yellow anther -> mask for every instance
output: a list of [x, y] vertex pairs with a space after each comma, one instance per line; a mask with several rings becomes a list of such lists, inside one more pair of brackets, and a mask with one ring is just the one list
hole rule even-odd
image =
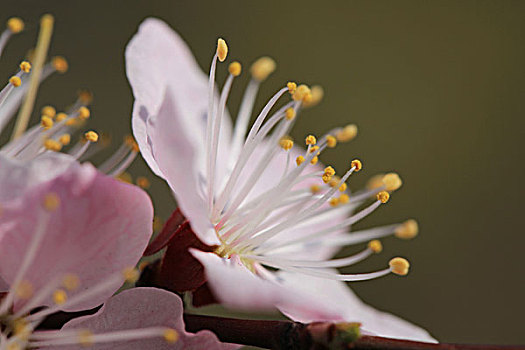
[[334, 207], [338, 205], [339, 203], [339, 199], [335, 197], [334, 197], [330, 199], [329, 202], [330, 206]]
[[348, 184], [344, 183], [339, 187], [339, 191], [342, 192], [346, 191], [347, 187], [347, 185]]
[[80, 118], [72, 117], [70, 118], [69, 118], [65, 121], [65, 125], [68, 126], [76, 126], [80, 125], [82, 121], [81, 122]]
[[306, 107], [312, 107], [320, 103], [322, 99], [324, 96], [324, 91], [322, 87], [318, 85], [316, 85], [311, 87], [311, 91], [307, 98], [304, 101], [303, 105]]
[[117, 179], [123, 182], [131, 184], [132, 182], [133, 184], [133, 179], [131, 175], [129, 174], [130, 173], [124, 172], [117, 176]]
[[382, 204], [387, 203], [390, 197], [390, 194], [386, 191], [382, 191], [378, 193], [376, 197], [377, 197], [377, 201], [378, 199]]
[[322, 179], [324, 183], [329, 183], [332, 178], [332, 176], [327, 174], [323, 174], [325, 175], [322, 175]]
[[356, 159], [351, 162], [351, 167], [354, 168], [355, 166], [355, 170], [353, 171], [357, 172], [361, 170], [362, 168], [362, 164], [360, 160]]
[[339, 197], [339, 201], [341, 204], [345, 204], [349, 202], [349, 195], [342, 193]]
[[69, 145], [71, 140], [71, 136], [68, 134], [64, 134], [59, 137], [59, 142], [63, 145]]
[[337, 176], [333, 176], [335, 177], [332, 177], [330, 181], [328, 183], [329, 186], [333, 188], [334, 187], [338, 186], [339, 182], [340, 182], [340, 178]]
[[338, 141], [343, 142], [347, 142], [353, 139], [357, 135], [358, 129], [356, 125], [355, 124], [351, 124], [346, 126], [341, 130], [336, 133], [336, 137]]
[[15, 87], [19, 87], [22, 83], [21, 79], [17, 76], [12, 76], [9, 80], [10, 83]]
[[78, 117], [83, 120], [88, 119], [90, 116], [90, 111], [87, 107], [83, 106], [79, 108], [78, 113]]
[[315, 157], [312, 158], [310, 162], [313, 166], [314, 165], [318, 163], [319, 159], [316, 155]]
[[310, 190], [312, 194], [316, 194], [317, 193], [321, 190], [321, 186], [317, 185], [312, 185], [311, 187], [310, 185]]
[[53, 300], [55, 304], [59, 305], [63, 305], [67, 300], [67, 293], [62, 289], [58, 289], [53, 292]]
[[324, 173], [328, 175], [333, 176], [335, 175], [335, 171], [333, 167], [329, 166], [328, 166], [324, 169]]
[[94, 343], [93, 334], [90, 330], [81, 330], [78, 334], [78, 342], [81, 346], [85, 347], [89, 347], [93, 346]]
[[133, 267], [130, 267], [125, 269], [122, 272], [124, 278], [126, 282], [131, 283], [136, 283], [140, 276], [139, 270]]
[[23, 318], [18, 318], [20, 319], [16, 319], [13, 323], [13, 332], [16, 337], [26, 340], [31, 334], [31, 330], [29, 326], [28, 328], [28, 322], [27, 320]]
[[163, 220], [162, 218], [158, 216], [154, 216], [153, 223], [153, 230], [155, 231], [159, 231], [163, 228], [164, 224]]
[[139, 147], [137, 143], [134, 138], [130, 135], [128, 135], [124, 138], [124, 142], [135, 152], [139, 152]]
[[276, 67], [276, 62], [272, 58], [267, 56], [264, 56], [259, 58], [252, 64], [250, 68], [250, 72], [253, 78], [258, 81], [261, 82], [267, 79], [269, 75], [275, 71]]
[[296, 162], [298, 166], [302, 164], [305, 160], [306, 159], [302, 156], [298, 156], [296, 159]]
[[326, 137], [327, 147], [332, 148], [336, 147], [337, 143], [337, 139], [333, 136], [331, 135], [329, 135]]
[[287, 108], [285, 112], [285, 116], [287, 120], [293, 120], [295, 118], [296, 114], [295, 109], [290, 107], [291, 108]]
[[169, 343], [174, 343], [179, 339], [179, 335], [177, 331], [173, 329], [166, 329], [163, 334], [164, 340]]
[[381, 242], [378, 240], [373, 240], [368, 243], [368, 247], [373, 253], [377, 253], [376, 254], [381, 252], [383, 248]]
[[398, 174], [396, 173], [387, 173], [382, 179], [382, 181], [387, 191], [394, 191], [398, 189], [402, 186], [402, 181]]
[[410, 265], [408, 261], [405, 259], [400, 257], [396, 257], [396, 258], [391, 259], [389, 263], [390, 269], [393, 273], [399, 275], [404, 276], [408, 274], [409, 269]]
[[52, 139], [48, 139], [44, 141], [44, 147], [49, 151], [59, 152], [62, 148], [62, 144], [59, 142]]
[[93, 93], [90, 91], [86, 89], [83, 89], [78, 91], [78, 98], [81, 103], [85, 105], [90, 105], [93, 100]]
[[25, 61], [24, 61], [20, 63], [20, 69], [25, 73], [29, 73], [31, 69], [31, 64], [29, 62]]
[[56, 115], [56, 109], [52, 106], [47, 105], [49, 106], [44, 106], [41, 110], [41, 114], [47, 116], [51, 118], [54, 118]]
[[230, 74], [236, 77], [240, 75], [242, 70], [242, 67], [240, 63], [236, 61], [234, 62], [233, 62], [229, 65], [228, 70]]
[[307, 92], [303, 98], [303, 102], [304, 106], [308, 106], [311, 102], [313, 99], [311, 92]]
[[287, 138], [282, 138], [280, 141], [280, 147], [283, 149], [288, 151], [289, 150], [293, 148], [294, 143], [291, 139]]
[[292, 96], [293, 100], [296, 101], [302, 101], [310, 92], [310, 88], [306, 85], [302, 84], [298, 86]]
[[297, 84], [294, 82], [289, 82], [288, 81], [287, 86], [289, 93], [293, 95], [296, 91], [297, 87]]
[[140, 187], [144, 189], [148, 189], [150, 186], [151, 185], [149, 179], [143, 176], [138, 176], [136, 180], [136, 184]]
[[68, 63], [66, 59], [64, 57], [60, 56], [57, 56], [53, 57], [51, 62], [55, 70], [60, 73], [64, 73], [67, 72], [68, 68]]
[[24, 24], [23, 20], [17, 17], [13, 17], [7, 20], [7, 27], [11, 32], [15, 34], [21, 32], [24, 28]]
[[226, 59], [228, 52], [228, 47], [225, 41], [221, 38], [219, 38], [217, 42], [217, 55], [220, 62], [222, 62]]
[[30, 282], [26, 280], [22, 280], [17, 286], [15, 289], [15, 293], [17, 298], [26, 300], [32, 297], [34, 291], [33, 286]]
[[87, 141], [93, 142], [97, 142], [99, 137], [97, 133], [93, 131], [89, 131], [84, 134], [84, 135]]
[[418, 235], [418, 230], [419, 230], [417, 221], [413, 219], [409, 219], [395, 229], [395, 236], [402, 239], [411, 239]]
[[57, 193], [52, 192], [45, 194], [43, 201], [43, 205], [44, 209], [50, 212], [55, 211], [60, 205], [60, 198]]
[[80, 283], [80, 281], [77, 275], [69, 273], [71, 274], [65, 274], [62, 280], [62, 285], [69, 291], [73, 291], [77, 289]]
[[383, 181], [384, 174], [379, 174], [375, 175], [368, 180], [366, 187], [371, 190], [374, 189], [379, 188], [383, 186]]
[[67, 118], [67, 114], [62, 112], [56, 115], [56, 121], [59, 122], [60, 122], [66, 119]]
[[41, 118], [41, 126], [46, 130], [50, 129], [53, 125], [54, 123], [51, 117], [44, 115]]
[[[309, 153], [313, 153], [319, 150], [319, 146], [314, 146], [310, 148]], [[316, 154], [319, 155], [319, 153]]]
[[146, 267], [151, 263], [147, 261], [141, 261], [138, 266], [139, 271], [142, 272], [143, 272]]
[[310, 135], [308, 135], [305, 140], [307, 146], [308, 145], [315, 145], [317, 141], [315, 137], [316, 136]]

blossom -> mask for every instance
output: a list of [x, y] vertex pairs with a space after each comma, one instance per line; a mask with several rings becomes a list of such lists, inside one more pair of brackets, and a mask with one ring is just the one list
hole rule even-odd
[[[164, 232], [156, 240], [169, 245], [161, 264], [161, 272], [168, 287], [180, 291], [194, 291], [208, 284], [214, 297], [227, 306], [250, 310], [276, 307], [293, 319], [314, 321], [329, 320], [363, 321], [363, 329], [379, 335], [434, 341], [425, 331], [393, 316], [367, 308], [349, 291], [343, 308], [336, 300], [322, 301], [344, 282], [366, 280], [393, 273], [406, 276], [409, 265], [404, 258], [393, 258], [386, 269], [364, 274], [343, 274], [327, 269], [352, 265], [382, 250], [378, 238], [394, 235], [411, 239], [418, 231], [414, 221], [350, 233], [351, 225], [374, 211], [389, 200], [390, 194], [401, 186], [402, 181], [397, 174], [390, 172], [371, 184], [371, 188], [351, 194], [346, 183], [351, 175], [361, 170], [362, 164], [357, 158], [351, 161], [348, 169], [338, 177], [333, 167], [320, 165], [319, 156], [326, 150], [354, 138], [357, 131], [356, 125], [334, 128], [319, 138], [309, 134], [305, 139], [306, 151], [296, 146], [288, 134], [300, 111], [319, 102], [322, 97], [322, 89], [289, 82], [275, 93], [261, 110], [249, 132], [248, 125], [259, 86], [275, 69], [275, 62], [266, 56], [258, 60], [250, 68], [252, 77], [244, 95], [234, 128], [226, 107], [227, 98], [233, 82], [243, 69], [239, 62], [229, 64], [229, 74], [220, 94], [216, 93], [215, 74], [218, 63], [227, 59], [228, 47], [224, 40], [219, 38], [216, 52], [212, 59], [209, 78], [203, 75], [183, 40], [165, 24], [157, 19], [146, 19], [126, 49], [127, 74], [134, 93], [133, 130], [144, 158], [154, 172], [167, 181], [177, 200], [181, 212], [174, 213], [167, 226], [175, 235]], [[342, 246], [370, 242], [359, 254], [338, 259], [329, 259]], [[270, 115], [279, 100], [289, 92], [292, 99]], [[321, 285], [313, 294], [308, 286], [312, 277]], [[356, 212], [369, 198], [373, 198], [371, 204]], [[206, 273], [206, 280], [201, 275], [203, 266]]]

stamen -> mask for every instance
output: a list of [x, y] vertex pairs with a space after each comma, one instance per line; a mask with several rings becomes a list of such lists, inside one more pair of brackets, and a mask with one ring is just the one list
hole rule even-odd
[[336, 133], [336, 137], [339, 142], [347, 142], [353, 139], [357, 134], [358, 130], [356, 125], [352, 124], [346, 126], [341, 130]]
[[261, 57], [254, 62], [250, 68], [250, 72], [253, 78], [259, 82], [266, 80], [270, 74], [274, 72], [276, 68], [276, 64], [274, 60], [269, 57], [265, 56]]
[[382, 181], [386, 188], [386, 190], [390, 192], [394, 191], [398, 189], [402, 186], [402, 181], [398, 174], [394, 173], [387, 173], [382, 179]]
[[322, 100], [324, 96], [324, 91], [322, 87], [318, 85], [315, 85], [311, 87], [310, 96], [312, 97], [308, 98], [310, 99], [304, 100], [303, 106], [308, 108], [316, 105], [320, 103]]
[[7, 22], [7, 28], [14, 34], [16, 34], [20, 32], [24, 29], [25, 26], [23, 20], [17, 17], [11, 17]]
[[228, 51], [228, 47], [225, 41], [221, 38], [219, 38], [217, 44], [217, 56], [220, 62], [223, 62], [226, 58]]
[[385, 203], [387, 203], [390, 197], [390, 195], [389, 193], [385, 191], [382, 191], [377, 194], [377, 200], [384, 204]]
[[53, 119], [56, 115], [57, 114], [56, 110], [53, 106], [47, 105], [49, 106], [44, 106], [41, 110], [41, 114], [44, 116], [46, 116]]
[[229, 73], [235, 77], [239, 76], [241, 74], [242, 68], [241, 64], [239, 62], [235, 61], [230, 64], [228, 68]]
[[395, 235], [397, 238], [404, 239], [411, 239], [418, 235], [418, 222], [413, 219], [409, 219], [402, 224], [398, 227], [397, 227], [395, 231]]
[[410, 265], [408, 261], [405, 259], [400, 257], [396, 257], [396, 258], [391, 259], [389, 263], [390, 269], [393, 273], [398, 275], [403, 276], [407, 275], [409, 270]]

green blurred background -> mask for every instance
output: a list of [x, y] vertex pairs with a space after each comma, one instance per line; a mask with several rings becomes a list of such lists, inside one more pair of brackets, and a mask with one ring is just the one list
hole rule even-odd
[[[363, 227], [394, 222], [410, 217], [418, 218], [421, 228], [421, 235], [411, 242], [386, 239], [384, 253], [349, 271], [365, 271], [383, 267], [389, 258], [396, 255], [408, 256], [414, 266], [407, 278], [389, 277], [351, 285], [366, 302], [406, 318], [427, 328], [441, 341], [472, 342], [524, 343], [525, 284], [523, 254], [525, 240], [523, 226], [524, 167], [523, 160], [525, 72], [525, 1], [167, 1], [42, 1], [2, 0], [2, 21], [14, 14], [26, 20], [27, 30], [10, 42], [2, 59], [2, 79], [7, 80], [19, 60], [34, 43], [39, 15], [52, 12], [57, 18], [51, 54], [63, 54], [69, 60], [70, 70], [65, 76], [54, 76], [43, 84], [37, 103], [38, 108], [49, 103], [62, 107], [72, 102], [78, 88], [87, 87], [95, 94], [90, 127], [112, 133], [117, 141], [130, 130], [131, 92], [125, 76], [123, 55], [125, 46], [143, 18], [153, 16], [163, 18], [177, 30], [189, 44], [202, 67], [207, 69], [218, 35], [227, 38], [231, 57], [247, 64], [264, 53], [278, 60], [278, 70], [262, 88], [258, 107], [287, 80], [323, 84], [326, 96], [322, 104], [302, 114], [292, 135], [299, 139], [311, 132], [319, 134], [337, 125], [353, 122], [359, 124], [360, 134], [356, 140], [324, 155], [322, 160], [342, 171], [355, 156], [364, 161], [364, 171], [351, 178], [350, 186], [357, 189], [376, 172], [396, 170], [404, 177], [405, 185], [388, 204], [357, 226]], [[156, 180], [150, 189], [159, 215], [166, 218], [174, 207], [167, 186]], [[234, 88], [229, 108], [236, 113], [241, 93], [247, 81], [245, 76]], [[130, 168], [133, 175], [151, 175], [141, 159]], [[221, 66], [218, 80], [223, 82], [225, 66]]]

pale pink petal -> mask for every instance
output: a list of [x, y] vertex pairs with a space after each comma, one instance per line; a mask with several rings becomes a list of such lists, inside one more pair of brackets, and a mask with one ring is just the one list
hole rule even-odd
[[49, 152], [29, 161], [23, 161], [10, 157], [8, 157], [0, 153], [0, 187], [0, 201], [3, 202], [23, 195], [26, 191], [35, 186], [52, 179], [68, 169], [79, 165], [72, 157], [62, 153]]
[[[140, 258], [147, 244], [151, 234], [153, 213], [151, 201], [145, 192], [138, 187], [121, 182], [100, 173], [91, 164], [84, 164], [69, 169], [51, 181], [39, 185], [24, 193], [22, 197], [3, 203], [3, 212], [0, 218], [0, 275], [8, 283], [12, 283], [18, 271], [19, 266], [38, 227], [45, 227], [43, 238], [31, 265], [23, 278], [32, 283], [35, 291], [41, 290], [44, 286], [63, 274], [72, 273], [78, 275], [81, 284], [78, 293], [106, 280], [126, 267], [134, 266]], [[79, 303], [66, 308], [68, 311], [88, 309], [99, 305], [121, 286], [117, 280], [109, 289]], [[42, 202], [48, 193], [55, 193], [60, 199], [60, 207], [52, 213], [42, 210]], [[49, 297], [44, 304], [51, 305], [52, 301]]]
[[[168, 344], [161, 338], [154, 338], [124, 342], [118, 342], [102, 344], [96, 344], [89, 349], [100, 350], [110, 349], [119, 350], [138, 350], [149, 349], [160, 350], [164, 349], [169, 350], [183, 349], [192, 350], [213, 350], [217, 349], [226, 350], [239, 348], [239, 345], [221, 343], [211, 331], [200, 331], [194, 334], [186, 332], [182, 316], [183, 306], [179, 297], [172, 293], [164, 290], [153, 288], [134, 288], [125, 291], [109, 299], [96, 314], [75, 319], [64, 325], [63, 330], [80, 329], [88, 329], [96, 334], [122, 330], [137, 329], [152, 327], [166, 327], [174, 329], [178, 332], [180, 338], [175, 344]], [[69, 350], [86, 348], [79, 346], [72, 346], [59, 349]]]
[[[361, 301], [355, 294], [346, 284], [342, 282], [313, 277], [304, 275], [285, 272], [279, 272], [279, 275], [282, 279], [285, 285], [293, 286], [313, 295], [317, 295], [321, 303], [321, 307], [331, 308], [337, 308], [339, 311], [339, 317], [349, 322], [361, 322], [363, 331], [384, 337], [404, 339], [427, 342], [437, 342], [427, 331], [400, 318], [391, 314], [377, 310]], [[281, 311], [293, 320], [303, 322], [309, 322], [318, 321], [318, 319], [305, 316], [301, 309], [294, 309], [294, 305], [286, 305], [285, 307], [281, 307]]]
[[207, 253], [192, 249], [191, 253], [204, 265], [207, 278], [214, 296], [224, 305], [230, 308], [249, 311], [272, 311], [281, 306], [286, 306], [294, 309], [306, 318], [319, 319], [337, 319], [338, 315], [337, 308], [323, 308], [315, 295], [307, 294], [292, 286], [285, 286], [277, 281], [271, 281], [260, 278], [232, 259], [223, 259], [213, 253]]

